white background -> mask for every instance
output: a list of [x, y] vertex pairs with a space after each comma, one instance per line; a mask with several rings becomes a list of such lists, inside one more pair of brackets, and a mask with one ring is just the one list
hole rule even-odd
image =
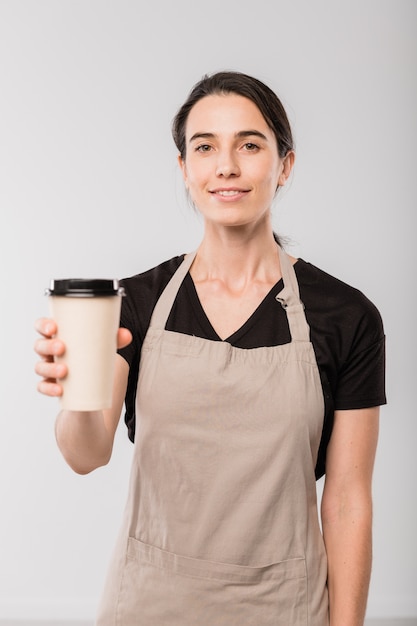
[[293, 181], [274, 210], [276, 229], [291, 240], [290, 251], [363, 290], [378, 307], [384, 319], [388, 349], [387, 388], [389, 403], [382, 411], [382, 426], [375, 473], [375, 558], [368, 613], [370, 617], [417, 616], [416, 571], [416, 414], [413, 399], [416, 386], [415, 264], [416, 156], [416, 45], [417, 3], [413, 0], [230, 0], [171, 0], [151, 2], [118, 0], [0, 0], [0, 251], [1, 275], [0, 618], [92, 618], [125, 501], [132, 448], [121, 423], [111, 465], [83, 478], [72, 473], [58, 453], [52, 431], [58, 403], [36, 393], [33, 320], [48, 311], [43, 292], [52, 277], [81, 276], [121, 277], [142, 271], [174, 255], [193, 249], [201, 238], [201, 222], [186, 203], [170, 133], [171, 119], [193, 85], [205, 73], [223, 69], [241, 70], [261, 78], [281, 95], [294, 127], [298, 156]]

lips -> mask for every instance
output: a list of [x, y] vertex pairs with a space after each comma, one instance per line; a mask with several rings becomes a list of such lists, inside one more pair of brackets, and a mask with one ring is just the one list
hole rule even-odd
[[240, 197], [245, 194], [249, 192], [247, 189], [229, 188], [220, 188], [218, 189], [214, 189], [210, 191], [211, 194], [225, 198], [235, 198]]

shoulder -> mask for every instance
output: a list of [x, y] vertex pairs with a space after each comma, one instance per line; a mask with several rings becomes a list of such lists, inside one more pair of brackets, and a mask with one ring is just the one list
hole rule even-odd
[[355, 305], [365, 305], [372, 304], [360, 290], [333, 276], [309, 262], [300, 258], [294, 266], [300, 286], [310, 291], [315, 291], [323, 297], [330, 303], [342, 303], [346, 304], [351, 302]]
[[300, 258], [295, 265], [295, 269], [300, 288], [300, 295], [305, 305], [307, 314], [315, 316], [319, 315], [331, 318], [334, 322], [342, 325], [348, 331], [355, 333], [361, 328], [366, 329], [369, 334], [368, 339], [371, 343], [380, 339], [383, 334], [383, 327], [380, 312], [372, 301], [361, 291]]
[[365, 408], [385, 404], [385, 337], [382, 319], [378, 309], [361, 291], [309, 263], [299, 259], [295, 266], [300, 289], [300, 297], [304, 304], [306, 316], [311, 332], [311, 338], [324, 382], [330, 385], [334, 408], [343, 410]]
[[155, 305], [159, 297], [173, 275], [183, 260], [184, 255], [180, 255], [167, 260], [156, 266], [143, 272], [125, 278], [120, 281], [121, 286], [125, 289], [125, 296], [122, 301], [122, 314], [121, 318], [122, 324], [131, 330], [135, 329], [142, 338], [147, 328]]

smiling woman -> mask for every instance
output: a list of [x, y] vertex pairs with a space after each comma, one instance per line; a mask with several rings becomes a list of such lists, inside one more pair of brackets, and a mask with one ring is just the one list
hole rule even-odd
[[[228, 626], [238, 622], [244, 626], [363, 625], [371, 565], [371, 482], [378, 429], [378, 406], [384, 403], [384, 332], [379, 312], [363, 294], [301, 259], [287, 256], [272, 230], [270, 208], [278, 188], [286, 183], [294, 162], [294, 148], [288, 119], [278, 97], [258, 79], [234, 71], [205, 76], [194, 88], [174, 119], [173, 132], [185, 184], [204, 221], [204, 236], [194, 253], [177, 256], [146, 272], [125, 279], [112, 408], [104, 411], [61, 411], [56, 422], [57, 441], [69, 465], [82, 474], [108, 462], [124, 402], [129, 436], [135, 445], [129, 496], [119, 541], [116, 546], [96, 624], [100, 626]], [[53, 357], [65, 355], [65, 346], [55, 338], [56, 326], [54, 320], [39, 320], [37, 329], [44, 337], [37, 342], [39, 390], [51, 396], [61, 394], [65, 366], [56, 364]], [[316, 499], [315, 478], [327, 474], [322, 501], [321, 532]]]
[[206, 220], [206, 228], [222, 224], [254, 226], [259, 227], [262, 220], [270, 233], [270, 208], [278, 186], [284, 185], [292, 169], [295, 152], [289, 151], [283, 159], [279, 155], [276, 137], [256, 105], [248, 98], [233, 94], [208, 95], [196, 103], [188, 117], [186, 127], [186, 157], [179, 156], [179, 161], [187, 188], [196, 205]]

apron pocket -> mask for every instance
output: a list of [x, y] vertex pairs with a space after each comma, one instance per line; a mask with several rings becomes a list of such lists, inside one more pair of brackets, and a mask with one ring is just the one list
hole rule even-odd
[[124, 571], [118, 604], [117, 626], [307, 626], [307, 584], [305, 558], [291, 559], [259, 567], [242, 566], [185, 557], [145, 544], [133, 538], [129, 538]]

